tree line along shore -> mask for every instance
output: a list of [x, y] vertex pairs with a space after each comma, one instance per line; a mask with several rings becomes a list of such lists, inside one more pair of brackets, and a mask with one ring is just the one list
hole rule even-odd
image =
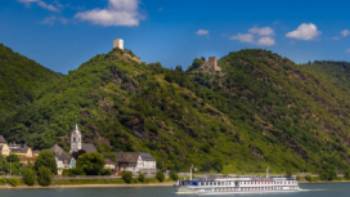
[[[87, 188], [110, 187], [150, 187], [173, 186], [178, 180], [182, 180], [188, 178], [188, 176], [184, 176], [183, 173], [178, 174], [174, 172], [168, 173], [164, 173], [160, 171], [153, 178], [143, 176], [142, 174], [134, 175], [130, 172], [125, 172], [120, 176], [56, 176], [47, 171], [45, 175], [35, 172], [35, 167], [32, 169], [24, 168], [20, 175], [12, 176], [0, 176], [0, 188], [51, 188]], [[304, 173], [300, 173], [295, 175], [294, 175], [300, 183], [312, 183], [335, 182], [350, 182], [350, 177], [346, 174], [336, 174], [330, 178], [323, 175]], [[209, 176], [209, 174], [194, 174], [195, 177]], [[261, 174], [256, 174], [257, 176], [261, 176]]]

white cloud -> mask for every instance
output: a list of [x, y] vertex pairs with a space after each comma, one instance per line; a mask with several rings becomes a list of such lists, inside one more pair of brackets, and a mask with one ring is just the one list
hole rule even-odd
[[60, 11], [60, 7], [62, 7], [58, 4], [51, 4], [47, 3], [43, 0], [17, 0], [21, 3], [27, 5], [35, 4], [40, 7], [49, 11], [54, 12], [58, 12]]
[[315, 39], [320, 33], [320, 32], [315, 24], [311, 23], [302, 23], [294, 30], [286, 34], [286, 37], [293, 39], [302, 40], [307, 41]]
[[275, 39], [273, 37], [265, 36], [260, 38], [259, 38], [257, 42], [258, 45], [265, 46], [273, 46], [275, 43]]
[[68, 24], [69, 20], [67, 18], [55, 16], [51, 16], [44, 18], [41, 22], [41, 24], [53, 26], [52, 25], [58, 24], [56, 23], [63, 24]]
[[138, 10], [139, 4], [138, 0], [108, 0], [108, 7], [103, 9], [96, 8], [96, 9], [80, 12], [74, 16], [80, 20], [90, 22], [97, 25], [108, 26], [138, 26], [142, 18]]
[[253, 34], [256, 34], [260, 36], [270, 36], [274, 35], [274, 30], [270, 27], [253, 27], [249, 29], [249, 32]]
[[230, 37], [231, 40], [235, 40], [244, 43], [249, 43], [261, 46], [265, 46], [267, 47], [275, 45], [274, 31], [271, 27], [265, 26], [267, 27], [253, 27], [249, 29], [247, 33], [241, 33], [234, 35]]
[[348, 48], [345, 52], [348, 54], [350, 54], [350, 48]]
[[209, 31], [206, 29], [199, 29], [196, 31], [196, 35], [201, 36], [205, 36], [209, 35]]
[[340, 34], [343, 38], [350, 36], [350, 30], [349, 29], [345, 29], [341, 31]]
[[231, 36], [230, 38], [231, 40], [235, 40], [245, 43], [253, 43], [254, 41], [254, 35], [249, 33], [241, 34], [239, 32], [239, 34]]

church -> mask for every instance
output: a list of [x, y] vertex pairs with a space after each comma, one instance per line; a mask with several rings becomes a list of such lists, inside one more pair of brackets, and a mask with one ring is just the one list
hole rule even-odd
[[83, 143], [82, 136], [82, 135], [79, 128], [77, 124], [76, 123], [75, 129], [72, 131], [70, 141], [70, 153], [72, 154], [82, 152], [87, 153], [96, 152], [96, 148], [93, 144], [89, 143]]
[[57, 167], [57, 173], [58, 175], [62, 175], [63, 171], [68, 169], [72, 169], [76, 167], [76, 160], [75, 155], [84, 153], [88, 153], [97, 152], [96, 148], [93, 144], [87, 143], [83, 143], [83, 138], [80, 130], [77, 124], [76, 123], [75, 128], [71, 133], [70, 140], [70, 150], [69, 154], [65, 152], [63, 148], [56, 144], [50, 150], [54, 153]]
[[[157, 169], [156, 166], [156, 161], [153, 156], [148, 153], [138, 152], [120, 152], [114, 154], [115, 160], [106, 160], [105, 167], [106, 169], [110, 169], [114, 175], [120, 175], [121, 172], [125, 171], [129, 171], [135, 174], [141, 173], [148, 176], [155, 175]], [[83, 143], [83, 137], [78, 125], [76, 124], [70, 136], [70, 149], [69, 153], [65, 152], [63, 148], [56, 144], [50, 149], [54, 153], [57, 167], [57, 174], [62, 175], [64, 170], [72, 169], [76, 168], [76, 162], [77, 156], [84, 153], [88, 153], [97, 152], [96, 148], [93, 144], [87, 143]]]

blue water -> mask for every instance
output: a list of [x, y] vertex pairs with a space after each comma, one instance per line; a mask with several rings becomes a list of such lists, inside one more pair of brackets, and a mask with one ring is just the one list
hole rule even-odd
[[[0, 197], [171, 197], [180, 196], [175, 194], [175, 188], [169, 187], [170, 188], [164, 187], [160, 188], [115, 188], [77, 189], [34, 189], [12, 190], [0, 190]], [[262, 197], [307, 197], [350, 197], [350, 183], [334, 183], [330, 184], [301, 184], [301, 186], [305, 191], [295, 193], [253, 194], [246, 194], [224, 195], [225, 196], [236, 196], [253, 197], [257, 196]], [[180, 195], [186, 197], [190, 197], [190, 195]]]

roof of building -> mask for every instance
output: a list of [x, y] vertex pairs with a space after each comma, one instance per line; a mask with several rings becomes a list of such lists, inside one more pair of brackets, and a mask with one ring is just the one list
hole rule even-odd
[[105, 162], [106, 165], [115, 165], [115, 162], [110, 159], [106, 159]]
[[70, 155], [64, 151], [65, 150], [58, 145], [56, 143], [51, 149], [57, 159], [63, 161], [69, 161], [70, 159]]
[[18, 153], [26, 153], [30, 150], [32, 149], [30, 147], [26, 145], [10, 144], [9, 147], [11, 151], [11, 152]]
[[82, 146], [82, 150], [86, 152], [87, 153], [97, 152], [97, 150], [95, 146], [94, 145], [94, 144], [87, 143], [83, 143]]
[[0, 136], [0, 143], [3, 144], [7, 143], [6, 139], [1, 135]]
[[139, 157], [139, 156], [145, 161], [155, 161], [155, 159], [148, 153], [129, 152], [128, 152], [120, 152], [116, 154], [117, 160], [117, 162], [130, 163], [136, 163]]

